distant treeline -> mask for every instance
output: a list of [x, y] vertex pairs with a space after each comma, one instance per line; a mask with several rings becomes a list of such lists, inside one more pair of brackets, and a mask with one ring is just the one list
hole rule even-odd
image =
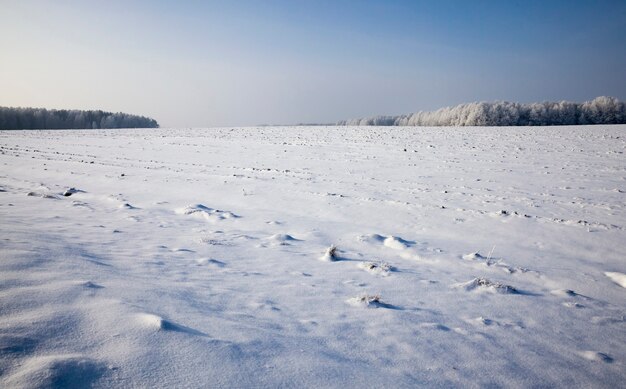
[[96, 129], [119, 128], [158, 128], [158, 122], [151, 118], [123, 113], [116, 113], [106, 112], [99, 110], [91, 110], [87, 111], [79, 110], [50, 110], [39, 108], [26, 108], [0, 107], [0, 130], [25, 129]]
[[583, 103], [577, 103], [562, 101], [525, 104], [506, 102], [478, 102], [443, 108], [435, 111], [423, 112], [397, 116], [377, 116], [368, 118], [339, 121], [337, 125], [384, 126], [540, 126], [563, 125], [614, 124], [626, 124], [626, 108], [624, 103], [615, 98], [602, 96]]

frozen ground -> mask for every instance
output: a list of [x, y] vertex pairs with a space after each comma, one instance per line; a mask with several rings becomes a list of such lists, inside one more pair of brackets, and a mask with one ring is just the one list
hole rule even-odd
[[94, 386], [99, 387], [403, 387], [426, 386], [487, 387], [623, 387], [626, 380], [626, 126], [531, 128], [282, 128], [191, 130], [187, 129], [0, 132], [0, 387]]

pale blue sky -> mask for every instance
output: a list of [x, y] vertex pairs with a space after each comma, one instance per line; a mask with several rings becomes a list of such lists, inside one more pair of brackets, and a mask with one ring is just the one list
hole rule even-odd
[[250, 125], [266, 123], [329, 122], [347, 118], [412, 112], [472, 101], [507, 100], [525, 102], [551, 100], [584, 101], [603, 94], [626, 99], [626, 1], [366, 1], [66, 1], [0, 0], [0, 105], [57, 108], [102, 109], [154, 116], [162, 126], [193, 126]]

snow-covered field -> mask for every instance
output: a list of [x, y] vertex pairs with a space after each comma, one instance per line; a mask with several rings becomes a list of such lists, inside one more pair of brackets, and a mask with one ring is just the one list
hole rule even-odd
[[512, 128], [387, 128], [295, 127], [196, 130], [174, 129], [66, 131], [13, 131], [0, 133], [0, 387], [8, 387], [190, 387], [394, 387], [434, 386], [467, 387], [624, 387], [626, 376], [626, 126]]

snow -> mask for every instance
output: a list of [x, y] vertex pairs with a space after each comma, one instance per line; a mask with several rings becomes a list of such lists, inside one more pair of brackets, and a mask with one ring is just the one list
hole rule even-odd
[[617, 272], [605, 272], [605, 275], [611, 279], [612, 281], [621, 286], [626, 289], [626, 274], [621, 273]]
[[304, 127], [0, 132], [0, 386], [5, 387], [332, 387], [498, 386], [620, 387], [626, 379], [626, 292], [624, 281], [626, 270], [626, 126], [583, 126], [575, 127], [485, 128]]

